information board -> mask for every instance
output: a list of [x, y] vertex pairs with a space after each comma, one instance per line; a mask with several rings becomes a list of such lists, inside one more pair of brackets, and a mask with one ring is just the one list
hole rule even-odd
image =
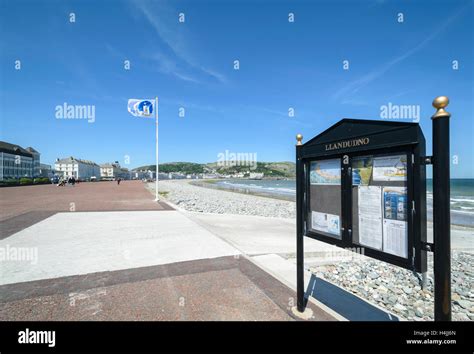
[[[426, 270], [426, 253], [421, 244], [426, 241], [426, 200], [421, 196], [426, 189], [425, 166], [420, 163], [420, 157], [424, 152], [424, 138], [417, 124], [373, 121], [360, 121], [345, 119], [301, 146], [298, 152], [299, 171], [304, 171], [297, 177], [297, 196], [298, 210], [304, 211], [304, 216], [298, 215], [298, 222], [306, 226], [298, 228], [304, 235], [345, 248], [362, 249], [365, 255], [407, 268], [422, 271]], [[298, 193], [303, 193], [300, 199]]]

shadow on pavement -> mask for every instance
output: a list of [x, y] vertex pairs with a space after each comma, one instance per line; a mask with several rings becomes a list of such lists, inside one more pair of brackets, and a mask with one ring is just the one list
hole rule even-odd
[[399, 321], [399, 318], [386, 312], [337, 286], [317, 277], [313, 274], [308, 285], [305, 296], [306, 301], [311, 296], [350, 321]]

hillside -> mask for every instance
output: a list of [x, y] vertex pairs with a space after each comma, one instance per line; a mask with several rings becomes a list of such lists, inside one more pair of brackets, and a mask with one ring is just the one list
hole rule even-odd
[[[177, 172], [175, 173], [192, 174], [209, 173], [216, 172], [222, 174], [232, 174], [241, 172], [245, 173], [249, 171], [259, 173], [264, 173], [265, 177], [280, 177], [291, 178], [295, 176], [295, 164], [292, 162], [257, 162], [256, 168], [252, 168], [249, 166], [222, 166], [216, 162], [212, 163], [201, 164], [188, 162], [174, 162], [170, 163], [159, 164], [159, 171], [165, 173]], [[142, 170], [148, 170], [155, 171], [155, 165], [148, 165], [134, 168], [133, 171]]]

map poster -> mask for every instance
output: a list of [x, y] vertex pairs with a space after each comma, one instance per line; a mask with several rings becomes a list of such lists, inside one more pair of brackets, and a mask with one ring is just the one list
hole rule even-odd
[[352, 185], [356, 186], [359, 185], [365, 185], [363, 186], [369, 185], [370, 180], [372, 175], [373, 165], [373, 161], [371, 156], [367, 156], [363, 157], [359, 157], [353, 158], [351, 162], [352, 172]]
[[358, 220], [359, 244], [376, 249], [382, 250], [382, 191], [380, 186], [358, 186]]
[[324, 213], [312, 211], [311, 214], [311, 225], [312, 229], [323, 232], [335, 235], [340, 236], [340, 219], [338, 215]]
[[407, 155], [395, 155], [393, 156], [377, 157], [373, 159], [373, 181], [406, 181], [407, 177]]
[[331, 159], [329, 160], [312, 161], [310, 165], [310, 183], [313, 185], [340, 185], [341, 181], [341, 164], [340, 159]]

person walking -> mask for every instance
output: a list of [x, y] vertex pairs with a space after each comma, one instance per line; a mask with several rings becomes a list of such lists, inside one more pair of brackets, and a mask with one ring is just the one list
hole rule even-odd
[[120, 176], [117, 180], [117, 185], [120, 185], [121, 180]]

